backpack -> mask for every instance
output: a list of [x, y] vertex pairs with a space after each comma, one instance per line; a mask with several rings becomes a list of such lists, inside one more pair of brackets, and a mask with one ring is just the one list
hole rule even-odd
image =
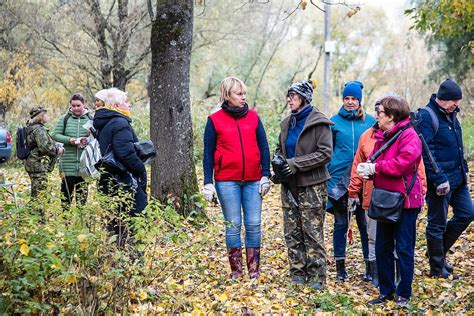
[[84, 149], [81, 155], [79, 163], [79, 172], [80, 176], [84, 179], [91, 177], [96, 178], [100, 176], [100, 173], [95, 167], [96, 164], [102, 157], [98, 140], [96, 138], [90, 137], [93, 139], [89, 143]]
[[439, 120], [435, 113], [430, 107], [426, 106], [422, 108], [420, 108], [415, 112], [416, 117], [420, 117], [420, 110], [424, 110], [427, 111], [431, 119], [431, 122], [433, 130], [433, 136], [436, 135], [437, 132], [439, 128]]
[[[67, 123], [69, 119], [72, 115], [70, 112], [67, 112], [64, 117], [63, 120], [63, 133], [62, 133], [64, 136], [65, 132]], [[93, 118], [89, 112], [87, 114], [86, 112], [86, 116], [90, 119], [88, 120], [93, 120]]]
[[20, 127], [17, 129], [16, 136], [16, 155], [18, 159], [23, 160], [27, 159], [30, 153], [30, 149], [27, 143], [27, 134], [26, 127]]

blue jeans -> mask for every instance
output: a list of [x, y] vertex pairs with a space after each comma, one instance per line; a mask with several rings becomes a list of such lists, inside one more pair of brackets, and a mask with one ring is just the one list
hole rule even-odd
[[[454, 189], [444, 196], [438, 196], [435, 191], [436, 190], [429, 189], [426, 196], [426, 200], [428, 205], [428, 221], [426, 229], [426, 235], [428, 239], [436, 239], [441, 240], [447, 235], [455, 241], [469, 225], [472, 221], [474, 217], [473, 204], [467, 185], [463, 185]], [[447, 220], [448, 206], [451, 205], [453, 209], [453, 216], [448, 222]]]
[[[334, 219], [333, 245], [334, 253], [335, 260], [345, 259], [346, 255], [347, 234], [348, 226], [348, 212], [346, 207], [340, 207], [333, 203]], [[359, 205], [355, 212], [355, 216], [360, 235], [362, 247], [363, 255], [364, 259], [367, 260], [369, 259], [369, 252], [368, 241], [367, 226], [365, 210]]]
[[416, 223], [420, 208], [414, 209], [403, 209], [401, 217], [398, 223], [392, 224], [377, 222], [376, 243], [376, 257], [378, 272], [380, 292], [381, 295], [392, 295], [395, 291], [395, 287], [394, 248], [396, 251], [400, 265], [400, 281], [396, 289], [396, 294], [405, 298], [410, 298], [412, 293], [411, 287], [414, 273], [414, 252], [416, 237]]
[[259, 248], [261, 244], [261, 217], [262, 199], [259, 192], [259, 181], [248, 182], [232, 181], [216, 181], [215, 185], [218, 197], [223, 211], [226, 227], [226, 242], [227, 248], [240, 248], [242, 245], [241, 239], [242, 211], [243, 210], [245, 230], [245, 246], [248, 248]]

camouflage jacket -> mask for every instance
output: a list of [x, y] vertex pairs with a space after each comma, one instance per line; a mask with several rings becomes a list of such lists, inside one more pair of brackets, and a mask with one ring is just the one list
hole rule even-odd
[[30, 153], [28, 157], [25, 161], [25, 170], [29, 173], [41, 173], [53, 171], [57, 158], [57, 153], [54, 141], [43, 124], [32, 124], [27, 126], [26, 132], [27, 134], [27, 143], [30, 149]]

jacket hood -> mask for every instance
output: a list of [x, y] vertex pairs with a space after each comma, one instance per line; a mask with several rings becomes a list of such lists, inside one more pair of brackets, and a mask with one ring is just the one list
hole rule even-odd
[[[90, 112], [90, 110], [86, 108], [85, 109], [84, 113], [79, 117], [81, 118], [86, 117]], [[71, 109], [68, 109], [68, 114], [70, 114], [72, 118], [76, 118], [77, 116], [73, 113]]]
[[107, 123], [110, 120], [114, 118], [124, 118], [129, 122], [133, 121], [128, 117], [116, 111], [111, 110], [102, 108], [101, 108], [96, 111], [96, 112], [94, 116], [94, 122], [93, 124], [96, 129], [100, 129], [104, 127]]
[[[321, 112], [315, 107], [313, 105], [313, 108], [311, 112], [308, 116], [305, 123], [305, 127], [304, 128], [317, 124], [322, 124], [333, 125], [335, 124], [331, 121]], [[281, 125], [280, 123], [281, 128], [285, 128], [285, 126], [288, 126], [292, 115], [288, 116], [282, 120]]]
[[345, 106], [341, 106], [340, 110], [339, 110], [338, 114], [346, 119], [351, 120], [356, 120], [357, 110], [347, 110], [343, 107]]

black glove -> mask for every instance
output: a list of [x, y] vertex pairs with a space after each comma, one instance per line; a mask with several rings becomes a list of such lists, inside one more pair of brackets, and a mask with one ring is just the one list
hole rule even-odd
[[282, 155], [276, 154], [275, 154], [271, 162], [273, 170], [276, 176], [281, 179], [286, 179], [293, 175], [293, 172], [289, 166], [286, 160]]

